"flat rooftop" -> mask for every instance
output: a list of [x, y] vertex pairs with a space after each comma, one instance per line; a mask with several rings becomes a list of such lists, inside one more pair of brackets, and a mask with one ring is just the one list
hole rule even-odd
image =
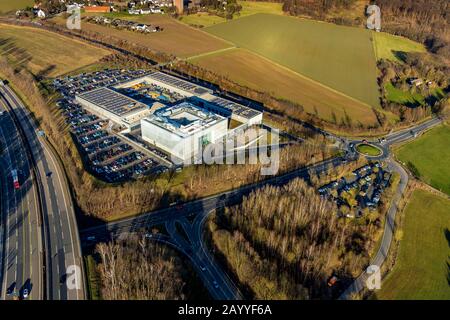
[[122, 94], [111, 89], [106, 87], [102, 87], [97, 89], [78, 95], [78, 97], [88, 102], [106, 110], [112, 113], [117, 116], [122, 117], [129, 115], [130, 113], [134, 113], [143, 110], [148, 109], [148, 106]]
[[260, 111], [253, 109], [237, 103], [231, 101], [214, 95], [208, 94], [209, 95], [204, 95], [202, 98], [207, 101], [213, 104], [217, 105], [226, 110], [227, 110], [233, 114], [240, 116], [246, 119], [251, 119], [261, 113]]
[[146, 76], [160, 82], [176, 88], [190, 93], [194, 95], [201, 95], [212, 92], [211, 90], [184, 80], [166, 74], [161, 72], [155, 72]]
[[183, 102], [179, 104], [157, 110], [154, 114], [142, 120], [147, 121], [183, 138], [201, 131], [214, 125], [222, 121], [227, 121], [226, 118], [214, 113], [207, 111], [188, 102]]

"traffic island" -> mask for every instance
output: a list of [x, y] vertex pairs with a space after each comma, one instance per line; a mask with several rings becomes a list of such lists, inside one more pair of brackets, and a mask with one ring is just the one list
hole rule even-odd
[[382, 155], [383, 153], [383, 151], [379, 148], [373, 145], [366, 143], [361, 143], [356, 146], [356, 151], [366, 156], [373, 157], [377, 157]]

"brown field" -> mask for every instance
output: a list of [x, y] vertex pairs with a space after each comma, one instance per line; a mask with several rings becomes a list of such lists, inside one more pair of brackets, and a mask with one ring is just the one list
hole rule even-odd
[[[118, 16], [118, 18], [129, 20], [134, 20], [140, 22], [159, 26], [164, 29], [162, 32], [146, 35], [135, 32], [124, 30], [118, 30], [113, 28], [82, 21], [82, 30], [97, 32], [114, 37], [121, 40], [124, 40], [148, 47], [150, 49], [175, 55], [181, 57], [185, 57], [211, 51], [219, 50], [231, 46], [230, 44], [207, 33], [186, 25], [178, 21], [167, 16], [159, 15], [151, 15], [143, 17]], [[57, 23], [62, 23], [66, 20], [58, 19], [53, 19]]]
[[214, 72], [225, 75], [232, 80], [242, 85], [247, 86], [253, 89], [267, 92], [278, 98], [281, 98], [295, 102], [303, 106], [305, 110], [309, 113], [315, 114], [317, 109], [318, 116], [326, 120], [331, 120], [333, 111], [339, 121], [344, 117], [344, 109], [350, 117], [355, 121], [359, 121], [364, 124], [371, 124], [376, 122], [375, 115], [369, 106], [351, 98], [332, 90], [283, 67], [269, 61], [244, 49], [233, 49], [214, 54], [201, 56], [190, 61]]
[[[5, 25], [0, 25], [0, 39], [6, 42], [0, 45], [0, 55], [4, 55], [16, 63], [26, 63], [26, 68], [35, 74], [45, 71], [46, 76], [54, 77], [94, 63], [111, 52], [107, 50], [95, 47], [85, 43], [50, 32], [34, 28]], [[20, 56], [14, 52], [21, 51]], [[16, 50], [11, 50], [12, 46]]]

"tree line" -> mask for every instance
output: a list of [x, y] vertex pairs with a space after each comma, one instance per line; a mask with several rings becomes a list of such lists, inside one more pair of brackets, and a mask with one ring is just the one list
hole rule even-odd
[[335, 293], [327, 284], [329, 278], [335, 274], [342, 281], [355, 277], [369, 262], [369, 252], [374, 249], [375, 236], [382, 227], [379, 217], [367, 216], [357, 222], [338, 218], [336, 204], [320, 196], [304, 180], [296, 179], [281, 187], [268, 186], [253, 192], [238, 205], [226, 208], [223, 213], [215, 215], [209, 222], [210, 237], [219, 257], [238, 283], [246, 297], [250, 299], [317, 299], [332, 298]]
[[103, 300], [183, 300], [187, 298], [186, 293], [186, 280], [188, 276], [186, 271], [182, 269], [182, 263], [180, 259], [173, 250], [161, 245], [147, 242], [145, 237], [133, 235], [124, 240], [120, 240], [116, 242], [101, 243], [96, 246], [95, 252], [98, 257], [99, 262], [96, 268], [99, 275], [101, 296]]

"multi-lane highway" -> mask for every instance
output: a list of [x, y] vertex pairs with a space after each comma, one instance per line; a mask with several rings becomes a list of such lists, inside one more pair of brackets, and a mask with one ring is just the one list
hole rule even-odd
[[73, 273], [67, 274], [69, 266], [76, 270], [82, 270], [82, 258], [78, 232], [73, 205], [68, 186], [63, 169], [57, 157], [44, 137], [38, 135], [38, 130], [28, 110], [12, 90], [7, 86], [1, 86], [0, 94], [16, 118], [29, 145], [37, 175], [37, 184], [40, 189], [43, 217], [44, 249], [46, 288], [46, 298], [51, 300], [84, 299], [85, 294], [83, 277], [79, 277], [76, 285], [68, 287], [66, 280], [67, 276]]
[[[35, 180], [32, 178], [31, 167], [24, 144], [15, 125], [13, 120], [7, 110], [5, 101], [0, 97], [0, 182], [1, 193], [0, 216], [0, 299], [43, 299], [43, 263], [39, 205]], [[17, 170], [18, 180], [20, 185], [18, 189], [13, 186], [12, 170]]]

